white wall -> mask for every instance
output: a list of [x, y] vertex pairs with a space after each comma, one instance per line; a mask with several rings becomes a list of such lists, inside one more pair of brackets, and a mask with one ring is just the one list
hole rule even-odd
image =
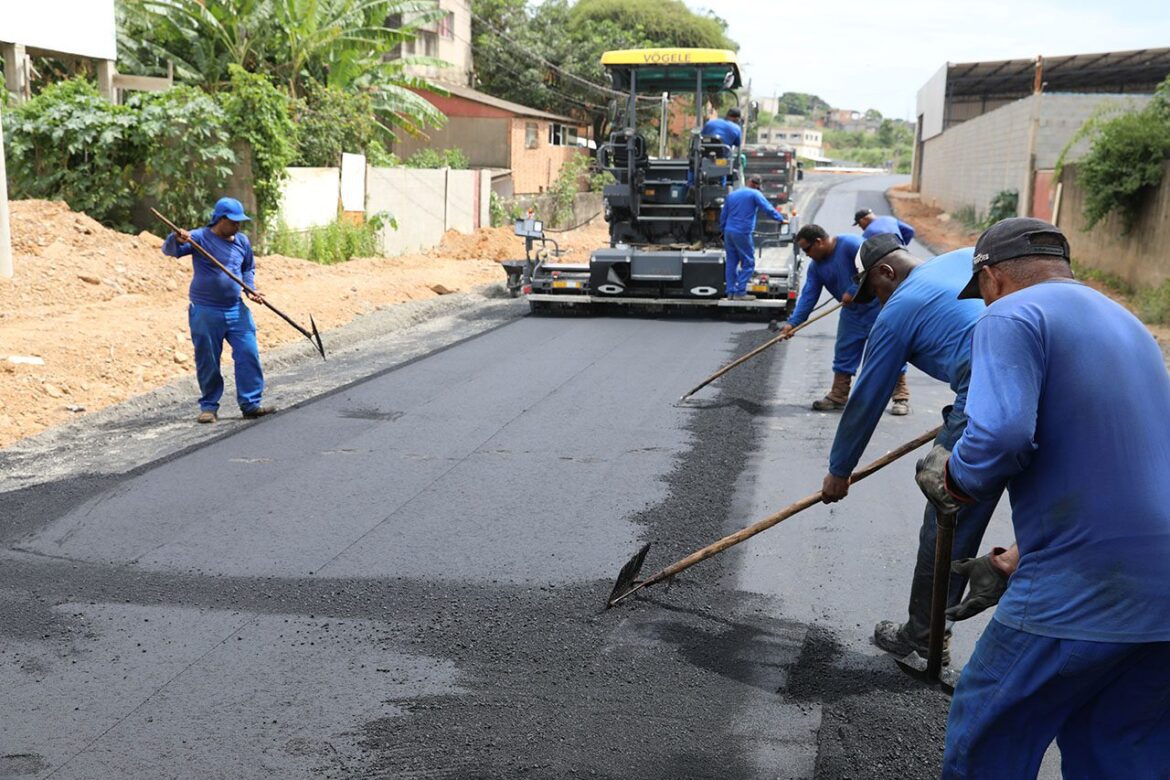
[[283, 185], [279, 210], [280, 218], [288, 229], [301, 230], [330, 224], [337, 219], [340, 195], [340, 169], [331, 167], [287, 168], [289, 175]]
[[[366, 216], [387, 212], [397, 222], [398, 228], [384, 227], [380, 236], [383, 254], [389, 256], [429, 249], [440, 244], [446, 231], [453, 229], [465, 233], [490, 225], [491, 171], [470, 170], [391, 168], [365, 168], [364, 191], [356, 201], [365, 203]], [[280, 218], [289, 229], [302, 230], [330, 224], [337, 219], [341, 192], [341, 168], [288, 168], [289, 175], [282, 190]]]
[[0, 41], [103, 60], [117, 60], [115, 0], [37, 0], [31, 3], [24, 0], [0, 0]]
[[919, 136], [921, 140], [926, 140], [943, 132], [943, 126], [946, 95], [945, 97], [949, 64], [945, 64], [918, 90], [916, 115], [921, 118], [922, 125]]

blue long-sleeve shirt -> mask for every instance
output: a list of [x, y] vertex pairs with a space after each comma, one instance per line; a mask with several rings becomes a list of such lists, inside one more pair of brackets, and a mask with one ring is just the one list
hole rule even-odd
[[947, 468], [953, 481], [971, 496], [986, 499], [1007, 485], [1021, 562], [997, 608], [994, 619], [1019, 630], [1058, 638], [1107, 642], [1170, 642], [1170, 379], [1159, 348], [1146, 328], [1127, 311], [1096, 291], [1070, 280], [1053, 280], [1019, 290], [991, 304], [974, 329], [967, 428], [955, 447]]
[[771, 205], [759, 190], [743, 186], [727, 195], [720, 214], [720, 228], [722, 233], [754, 233], [758, 212], [763, 211], [772, 219], [782, 222], [786, 221], [785, 216]]
[[[171, 233], [165, 241], [161, 251], [166, 255], [174, 257], [192, 256], [193, 275], [189, 290], [189, 300], [195, 304], [225, 309], [233, 308], [240, 299], [241, 287], [187, 243], [179, 242], [175, 234]], [[216, 235], [208, 227], [194, 229], [190, 232], [191, 238], [247, 284], [254, 289], [255, 267], [253, 251], [249, 239], [242, 233], [236, 233], [231, 241], [225, 240]]]
[[971, 332], [985, 307], [981, 300], [958, 300], [957, 295], [971, 278], [973, 248], [965, 248], [941, 255], [918, 266], [902, 281], [877, 315], [867, 341], [862, 366], [839, 423], [830, 455], [829, 472], [840, 477], [847, 477], [858, 463], [880, 419], [904, 364], [909, 362], [934, 378], [949, 384], [956, 394], [956, 407], [965, 404], [970, 374]]
[[[805, 322], [819, 299], [823, 290], [828, 290], [834, 299], [840, 301], [845, 294], [855, 295], [858, 290], [853, 278], [856, 273], [855, 258], [862, 242], [858, 236], [844, 234], [836, 236], [834, 251], [822, 261], [813, 260], [807, 267], [805, 282], [792, 314], [787, 320], [788, 324], [796, 326]], [[869, 303], [852, 305], [852, 311], [863, 321], [872, 322], [880, 308], [880, 302], [875, 300]]]
[[862, 237], [863, 241], [875, 235], [886, 234], [893, 234], [898, 236], [903, 246], [908, 246], [915, 235], [915, 230], [908, 224], [892, 216], [881, 216], [876, 218], [863, 230]]
[[741, 147], [742, 137], [742, 130], [738, 124], [723, 118], [716, 118], [707, 121], [700, 130], [701, 136], [710, 136], [719, 138], [725, 144], [732, 147]]

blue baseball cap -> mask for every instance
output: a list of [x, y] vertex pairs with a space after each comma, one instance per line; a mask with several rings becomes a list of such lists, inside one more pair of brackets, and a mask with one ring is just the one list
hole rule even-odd
[[219, 221], [219, 219], [224, 217], [235, 222], [250, 221], [250, 217], [245, 214], [243, 207], [240, 201], [234, 198], [224, 197], [218, 200], [215, 205], [210, 220], [209, 225], [213, 225]]

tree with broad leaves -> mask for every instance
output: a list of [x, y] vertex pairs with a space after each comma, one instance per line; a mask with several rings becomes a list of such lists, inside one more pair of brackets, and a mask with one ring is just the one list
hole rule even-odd
[[[392, 135], [395, 129], [418, 134], [425, 126], [443, 124], [445, 117], [412, 89], [442, 90], [407, 72], [408, 65], [445, 66], [444, 62], [428, 57], [393, 57], [398, 46], [415, 37], [418, 29], [443, 15], [434, 2], [424, 0], [150, 0], [119, 0], [119, 50], [124, 69], [142, 73], [156, 72], [173, 62], [176, 78], [214, 92], [228, 87], [231, 64], [269, 77], [286, 89], [291, 99], [305, 93], [308, 82], [368, 94], [381, 126]], [[389, 19], [403, 21], [388, 26]]]

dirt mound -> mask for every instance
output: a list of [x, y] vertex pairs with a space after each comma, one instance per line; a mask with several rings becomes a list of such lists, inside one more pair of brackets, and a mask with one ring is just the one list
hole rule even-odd
[[503, 227], [481, 229], [471, 234], [464, 234], [454, 230], [447, 231], [441, 245], [427, 254], [431, 256], [439, 256], [459, 260], [479, 259], [483, 260], [498, 261], [523, 257], [524, 246], [523, 240], [514, 235], [514, 229], [509, 226]]
[[[460, 260], [473, 259], [496, 261], [524, 258], [525, 239], [516, 236], [512, 226], [480, 229], [471, 234], [465, 234], [452, 230], [447, 232], [441, 245], [427, 255]], [[549, 241], [548, 248], [552, 251], [555, 242], [561, 249], [565, 259], [586, 259], [592, 250], [608, 245], [608, 226], [603, 220], [597, 219], [588, 225], [563, 233], [546, 230], [546, 236]]]
[[134, 236], [111, 231], [86, 215], [70, 211], [64, 203], [38, 200], [11, 202], [11, 227], [15, 266], [18, 277], [10, 284], [0, 284], [0, 311], [9, 316], [34, 308], [64, 301], [76, 306], [111, 300], [120, 295], [176, 290], [189, 275], [184, 265], [160, 255], [161, 239], [148, 233]]

